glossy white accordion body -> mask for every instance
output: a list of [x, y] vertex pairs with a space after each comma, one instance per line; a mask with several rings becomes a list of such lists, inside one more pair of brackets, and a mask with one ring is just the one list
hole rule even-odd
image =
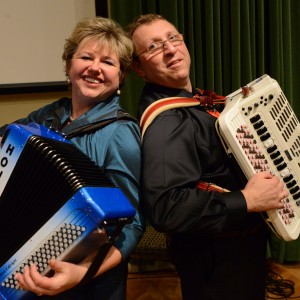
[[287, 99], [283, 93], [277, 81], [267, 75], [263, 75], [246, 86], [227, 96], [227, 101], [224, 109], [216, 123], [216, 127], [225, 149], [228, 155], [233, 156], [246, 177], [249, 178], [255, 173], [268, 170], [281, 178], [290, 194], [284, 201], [284, 208], [267, 211], [263, 216], [271, 227], [275, 230], [278, 235], [287, 241], [298, 239], [300, 229], [300, 124]]

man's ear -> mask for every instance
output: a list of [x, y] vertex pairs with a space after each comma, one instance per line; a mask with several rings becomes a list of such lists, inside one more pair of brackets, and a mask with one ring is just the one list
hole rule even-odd
[[145, 74], [141, 66], [139, 61], [133, 61], [132, 64], [132, 68], [138, 75], [139, 76], [143, 78], [145, 77]]

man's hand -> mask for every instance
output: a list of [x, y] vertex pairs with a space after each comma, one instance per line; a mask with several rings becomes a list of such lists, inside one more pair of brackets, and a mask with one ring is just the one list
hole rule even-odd
[[271, 175], [270, 172], [261, 172], [254, 175], [250, 178], [247, 184], [242, 192], [246, 198], [248, 212], [261, 212], [266, 211], [271, 209], [275, 209], [282, 208], [284, 205], [283, 200], [289, 196], [289, 192], [284, 189], [284, 185], [281, 179], [276, 176]]

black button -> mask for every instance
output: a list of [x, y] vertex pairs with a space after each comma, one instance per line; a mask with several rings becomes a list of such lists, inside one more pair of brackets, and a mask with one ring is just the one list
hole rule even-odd
[[267, 147], [267, 152], [270, 153], [274, 152], [277, 148], [277, 147], [278, 146], [274, 145], [272, 146], [268, 148]]
[[295, 180], [291, 180], [293, 181], [289, 182], [286, 184], [287, 188], [292, 188], [296, 183], [296, 181]]
[[274, 159], [280, 156], [280, 151], [277, 151], [273, 153], [270, 155], [270, 157], [273, 161]]
[[277, 165], [277, 170], [280, 171], [281, 171], [287, 167], [287, 165], [288, 164], [284, 163], [282, 164], [278, 166]]
[[299, 186], [297, 186], [295, 187], [291, 189], [290, 188], [290, 193], [293, 194], [299, 191], [300, 187], [299, 189]]
[[277, 165], [284, 161], [283, 157], [278, 157], [280, 158], [276, 159], [273, 161], [275, 165]]
[[283, 178], [283, 181], [286, 183], [293, 179], [294, 178], [292, 174], [289, 175]]
[[260, 128], [264, 125], [264, 122], [261, 120], [259, 121], [252, 126], [256, 129], [256, 130]]
[[272, 136], [268, 133], [264, 134], [264, 135], [260, 137], [261, 141], [263, 142], [270, 138]]
[[250, 118], [250, 122], [253, 123], [258, 122], [256, 121], [260, 120], [260, 115], [256, 115]]
[[[298, 193], [294, 195], [293, 194], [293, 199], [296, 200], [300, 199], [300, 192]], [[297, 205], [300, 206], [300, 202], [297, 202]]]
[[259, 135], [261, 135], [267, 132], [267, 128], [265, 127], [263, 127], [259, 129], [258, 128], [257, 133]]

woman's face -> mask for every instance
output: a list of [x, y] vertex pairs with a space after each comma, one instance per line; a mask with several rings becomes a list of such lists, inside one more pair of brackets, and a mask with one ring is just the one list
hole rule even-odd
[[111, 95], [118, 89], [120, 81], [120, 65], [119, 58], [116, 53], [109, 48], [106, 44], [100, 44], [96, 39], [87, 39], [82, 41], [77, 50], [74, 54], [71, 63], [68, 73], [68, 75], [72, 85], [72, 101], [86, 105], [91, 107], [102, 101], [106, 100]]

